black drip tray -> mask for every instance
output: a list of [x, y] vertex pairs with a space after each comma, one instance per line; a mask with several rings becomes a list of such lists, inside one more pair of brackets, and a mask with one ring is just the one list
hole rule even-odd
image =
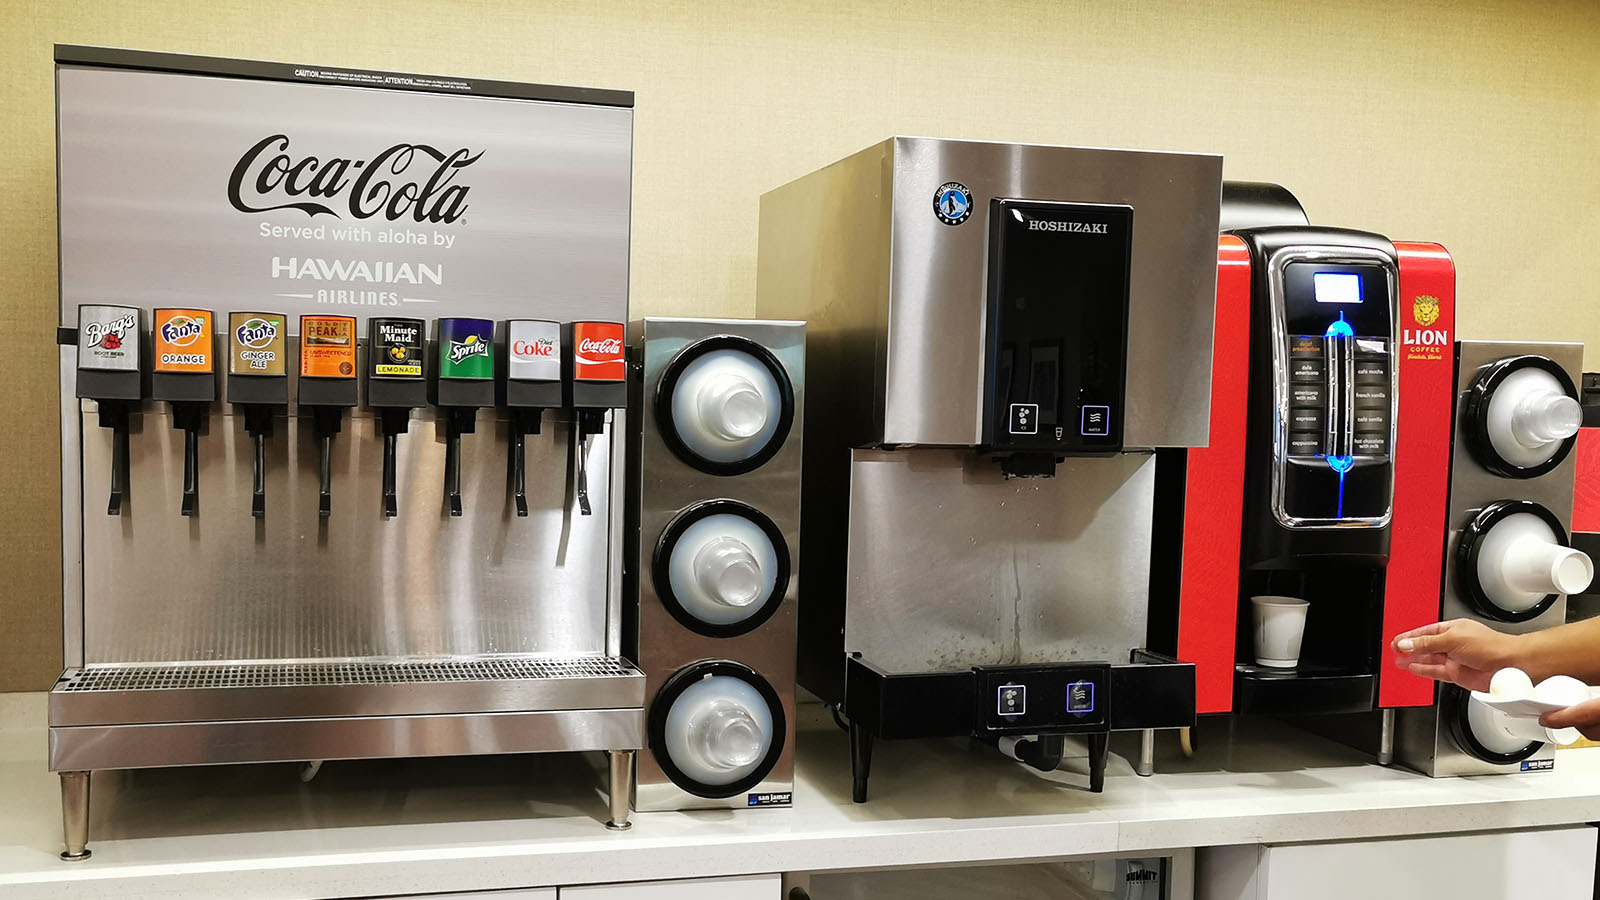
[[1236, 712], [1278, 715], [1314, 714], [1336, 714], [1366, 712], [1374, 708], [1376, 677], [1370, 673], [1355, 672], [1345, 668], [1313, 663], [1304, 663], [1295, 669], [1278, 669], [1243, 663], [1236, 667], [1234, 708]]

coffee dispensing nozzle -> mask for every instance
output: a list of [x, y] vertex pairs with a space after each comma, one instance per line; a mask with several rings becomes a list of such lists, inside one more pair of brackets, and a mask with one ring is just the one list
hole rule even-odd
[[614, 322], [574, 322], [564, 328], [566, 352], [563, 375], [566, 382], [567, 403], [574, 411], [573, 431], [576, 497], [581, 514], [590, 515], [592, 510], [588, 494], [587, 461], [590, 437], [604, 432], [608, 410], [626, 407], [626, 367], [624, 345], [624, 325]]
[[540, 433], [544, 409], [560, 407], [563, 403], [561, 328], [558, 322], [542, 320], [510, 320], [507, 324], [504, 377], [504, 402], [510, 414], [510, 480], [516, 513], [520, 518], [528, 515], [526, 492], [525, 436]]
[[243, 409], [245, 430], [253, 440], [253, 481], [251, 515], [260, 519], [265, 513], [266, 438], [271, 434], [273, 416], [279, 408], [286, 408], [288, 401], [288, 377], [286, 367], [286, 317], [278, 313], [232, 312], [229, 316], [230, 355], [227, 376], [227, 400]]
[[370, 322], [367, 375], [367, 405], [377, 413], [378, 423], [384, 440], [383, 483], [384, 516], [397, 516], [396, 465], [397, 436], [408, 431], [411, 410], [426, 405], [427, 389], [423, 363], [426, 324], [420, 319], [400, 318], [373, 318]]
[[431, 400], [445, 416], [446, 440], [445, 490], [450, 516], [462, 516], [460, 482], [460, 435], [474, 432], [477, 409], [495, 405], [495, 389], [493, 347], [494, 325], [491, 320], [471, 318], [439, 318], [437, 322], [437, 361], [430, 384]]
[[77, 356], [77, 397], [97, 401], [99, 426], [112, 429], [113, 437], [108, 515], [119, 515], [127, 492], [128, 470], [128, 433], [130, 411], [142, 400], [141, 339], [141, 309], [133, 307], [102, 305], [79, 305], [78, 312]]
[[356, 319], [344, 316], [304, 315], [300, 317], [300, 372], [298, 402], [301, 409], [310, 412], [319, 444], [319, 518], [331, 516], [331, 474], [333, 437], [341, 431], [344, 409], [357, 406], [356, 364], [357, 360]]
[[181, 514], [187, 517], [197, 514], [198, 494], [198, 436], [205, 426], [210, 406], [217, 399], [214, 367], [214, 319], [212, 311], [195, 309], [157, 309], [154, 314], [153, 331], [154, 353], [151, 396], [154, 400], [170, 402], [174, 428], [183, 430], [185, 435]]

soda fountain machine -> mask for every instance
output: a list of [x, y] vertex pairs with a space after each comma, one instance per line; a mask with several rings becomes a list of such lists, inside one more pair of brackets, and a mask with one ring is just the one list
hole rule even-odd
[[[1215, 381], [1210, 447], [1162, 455], [1160, 501], [1172, 514], [1157, 535], [1152, 645], [1196, 665], [1198, 712], [1316, 715], [1382, 711], [1378, 756], [1387, 763], [1393, 750], [1394, 710], [1430, 704], [1431, 684], [1390, 665], [1387, 642], [1394, 634], [1434, 620], [1440, 575], [1449, 443], [1450, 335], [1454, 308], [1454, 273], [1449, 254], [1436, 244], [1394, 242], [1373, 233], [1308, 225], [1294, 197], [1275, 185], [1229, 183], [1224, 190], [1224, 218], [1239, 227], [1219, 239]], [[1309, 602], [1300, 657], [1289, 665], [1261, 663], [1255, 654], [1252, 596], [1288, 596]], [[1210, 522], [1204, 536], [1171, 523]]]
[[[594, 369], [508, 367], [512, 380], [539, 379], [541, 389], [497, 397], [495, 332], [511, 319], [624, 321], [627, 315], [633, 95], [623, 92], [411, 76], [79, 47], [57, 47], [60, 297], [64, 671], [49, 695], [49, 767], [61, 776], [67, 859], [88, 857], [89, 785], [93, 770], [440, 755], [606, 750], [612, 755], [609, 824], [628, 822], [635, 752], [645, 745], [645, 677], [623, 647], [625, 395], [621, 330], [585, 332]], [[515, 432], [526, 469], [526, 516], [511, 515], [506, 458]], [[576, 430], [585, 435], [585, 516], [574, 509], [570, 462]], [[444, 410], [439, 426], [397, 442], [414, 411], [432, 401]], [[541, 431], [512, 424], [530, 404], [551, 409]], [[437, 500], [446, 481], [461, 500], [459, 514]], [[429, 342], [417, 310], [444, 322]], [[459, 443], [466, 421], [473, 408], [477, 435]]]
[[[1582, 344], [1461, 341], [1454, 345], [1453, 437], [1449, 473], [1448, 533], [1442, 549], [1445, 568], [1442, 597], [1434, 604], [1438, 619], [1469, 618], [1508, 633], [1528, 633], [1561, 624], [1567, 620], [1567, 595], [1584, 593], [1593, 581], [1594, 564], [1587, 554], [1572, 545], [1578, 437], [1583, 414], [1578, 388], [1583, 354]], [[1555, 766], [1554, 744], [1515, 735], [1500, 725], [1496, 714], [1456, 686], [1440, 684], [1431, 704], [1402, 712], [1396, 752], [1403, 764], [1433, 776], [1545, 771]]]
[[894, 137], [766, 194], [761, 201], [757, 313], [807, 321], [807, 372], [801, 511], [806, 526], [800, 556], [799, 680], [849, 722], [855, 800], [865, 801], [874, 740], [971, 735], [1042, 771], [1059, 765], [1068, 734], [1087, 738], [1090, 789], [1102, 788], [1109, 731], [1188, 726], [1194, 711], [1193, 667], [1145, 652], [1156, 448], [1202, 446], [1207, 442], [1221, 161], [1218, 156]]

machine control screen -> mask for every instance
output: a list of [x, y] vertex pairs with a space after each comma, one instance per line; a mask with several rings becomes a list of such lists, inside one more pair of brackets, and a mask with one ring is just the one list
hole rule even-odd
[[1133, 212], [1128, 206], [1000, 199], [992, 201], [985, 385], [984, 444], [997, 451], [1050, 453], [1054, 454], [1115, 452], [1121, 445], [1129, 279]]

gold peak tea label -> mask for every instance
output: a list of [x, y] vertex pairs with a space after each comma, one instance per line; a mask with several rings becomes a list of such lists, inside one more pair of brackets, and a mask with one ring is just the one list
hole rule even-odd
[[424, 376], [423, 362], [425, 325], [422, 320], [403, 318], [375, 318], [370, 321], [369, 355], [372, 376], [379, 377], [420, 379]]
[[233, 312], [229, 314], [230, 349], [229, 372], [234, 375], [264, 375], [281, 376], [286, 374], [286, 321], [284, 315], [273, 313]]
[[356, 369], [356, 321], [353, 317], [336, 316], [301, 316], [300, 355], [300, 376], [305, 377], [332, 378], [354, 378]]
[[494, 375], [493, 348], [493, 322], [485, 319], [465, 318], [441, 318], [439, 322], [438, 343], [440, 362], [439, 376], [443, 378], [472, 379], [492, 379]]
[[208, 374], [213, 371], [213, 315], [208, 309], [155, 309], [153, 325], [154, 345], [154, 371], [162, 373], [195, 373]]

